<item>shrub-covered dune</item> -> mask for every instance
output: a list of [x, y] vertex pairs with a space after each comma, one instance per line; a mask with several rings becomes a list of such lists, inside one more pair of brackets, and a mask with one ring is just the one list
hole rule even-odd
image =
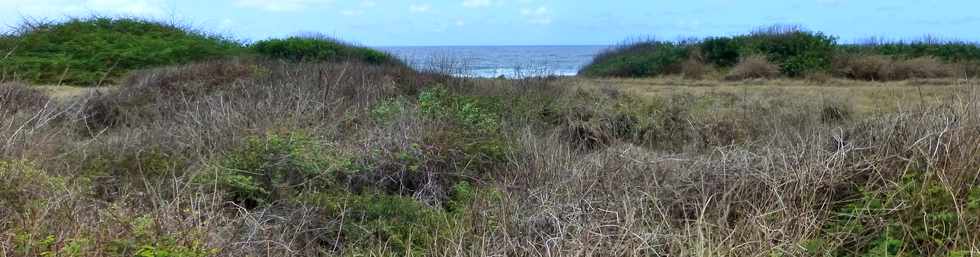
[[97, 18], [71, 19], [60, 22], [26, 22], [13, 32], [0, 36], [0, 72], [7, 80], [16, 79], [38, 84], [63, 84], [79, 86], [114, 84], [124, 75], [131, 71], [162, 66], [229, 58], [267, 58], [309, 62], [342, 61], [360, 61], [375, 64], [402, 65], [397, 59], [386, 53], [364, 47], [360, 47], [323, 37], [293, 37], [285, 39], [270, 39], [248, 44], [225, 37], [206, 33], [181, 26], [146, 20], [127, 18]]
[[777, 76], [795, 77], [832, 76], [851, 79], [874, 80], [897, 80], [913, 78], [974, 77], [980, 74], [980, 48], [977, 44], [954, 41], [927, 40], [911, 42], [886, 42], [874, 41], [862, 44], [840, 44], [835, 37], [794, 27], [773, 27], [758, 30], [749, 34], [730, 37], [712, 37], [701, 40], [684, 42], [646, 41], [631, 43], [610, 49], [599, 55], [580, 71], [580, 75], [592, 77], [645, 77], [674, 74], [681, 74], [686, 77], [699, 78], [714, 71], [716, 76], [729, 79], [766, 78]]
[[237, 54], [242, 50], [240, 43], [226, 38], [202, 33], [174, 25], [135, 19], [92, 18], [88, 19], [72, 19], [62, 22], [48, 22], [26, 23], [11, 34], [0, 37], [0, 51], [10, 55], [2, 61], [3, 72], [20, 79], [36, 83], [53, 84], [60, 83], [85, 86], [108, 82], [132, 70], [164, 65], [186, 63]]

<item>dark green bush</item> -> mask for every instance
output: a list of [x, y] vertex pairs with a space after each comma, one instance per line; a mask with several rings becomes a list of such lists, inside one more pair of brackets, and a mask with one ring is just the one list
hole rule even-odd
[[581, 70], [580, 74], [587, 76], [640, 77], [678, 73], [681, 65], [691, 54], [692, 49], [698, 49], [705, 62], [722, 67], [729, 67], [737, 64], [742, 57], [753, 55], [767, 56], [770, 62], [780, 66], [783, 74], [794, 77], [798, 77], [811, 72], [829, 70], [831, 62], [836, 51], [836, 38], [817, 32], [811, 32], [793, 28], [774, 28], [742, 36], [708, 38], [699, 43], [651, 41], [637, 43], [619, 47], [600, 54], [588, 65]]
[[727, 37], [706, 38], [701, 44], [701, 50], [706, 61], [708, 63], [722, 67], [731, 67], [738, 63], [740, 59], [740, 47], [737, 41]]
[[379, 64], [396, 63], [399, 61], [389, 54], [376, 50], [364, 47], [355, 46], [332, 39], [321, 37], [292, 37], [284, 39], [273, 39], [265, 40], [254, 43], [251, 47], [253, 51], [263, 56], [278, 59], [284, 59], [294, 61], [320, 62], [329, 61], [334, 61], [355, 60], [373, 64]]
[[690, 46], [673, 42], [655, 41], [647, 41], [614, 48], [600, 54], [589, 64], [582, 69], [578, 74], [591, 77], [642, 77], [676, 73], [680, 72], [680, 63], [688, 58]]
[[771, 30], [738, 37], [735, 38], [747, 53], [764, 55], [769, 57], [770, 61], [780, 66], [783, 74], [792, 77], [798, 77], [813, 71], [828, 70], [835, 54], [836, 44], [836, 38], [817, 32], [810, 32], [796, 29], [784, 30], [771, 29]]
[[980, 45], [975, 43], [956, 41], [943, 41], [927, 39], [918, 41], [904, 41], [886, 42], [878, 40], [874, 40], [866, 43], [843, 45], [840, 51], [852, 54], [884, 55], [901, 58], [912, 58], [930, 56], [937, 57], [948, 62], [953, 62], [976, 61], [980, 60]]
[[61, 83], [84, 86], [112, 83], [128, 71], [158, 66], [193, 62], [236, 54], [242, 51], [240, 43], [219, 36], [209, 35], [183, 27], [144, 20], [128, 18], [98, 18], [72, 19], [62, 22], [26, 23], [12, 34], [0, 36], [0, 56], [10, 51], [10, 56], [3, 61], [0, 72], [13, 75], [29, 82], [44, 84]]

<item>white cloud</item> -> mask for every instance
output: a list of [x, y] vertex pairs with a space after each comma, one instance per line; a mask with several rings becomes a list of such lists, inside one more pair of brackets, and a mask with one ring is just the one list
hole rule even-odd
[[552, 17], [550, 9], [544, 6], [536, 8], [525, 8], [521, 9], [521, 15], [529, 22], [533, 24], [547, 25], [552, 23]]
[[411, 4], [409, 7], [409, 11], [413, 13], [423, 13], [427, 12], [431, 10], [431, 5], [429, 4]]
[[492, 0], [464, 0], [461, 4], [465, 7], [472, 8], [487, 7], [493, 4]]
[[297, 11], [312, 7], [330, 4], [334, 1], [330, 0], [276, 0], [272, 1], [268, 0], [236, 0], [235, 4], [240, 7], [253, 8], [276, 12], [284, 12]]
[[374, 1], [371, 0], [361, 1], [361, 7], [368, 8], [374, 7], [378, 4]]
[[455, 23], [456, 26], [461, 27], [465, 26], [466, 24], [464, 20], [456, 20]]

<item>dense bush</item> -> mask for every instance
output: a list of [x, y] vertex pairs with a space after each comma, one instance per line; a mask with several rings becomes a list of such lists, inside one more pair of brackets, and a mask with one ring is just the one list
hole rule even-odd
[[780, 66], [783, 74], [793, 77], [803, 76], [806, 72], [829, 69], [836, 46], [836, 38], [817, 32], [810, 32], [797, 29], [782, 30], [778, 28], [774, 28], [744, 36], [736, 37], [735, 41], [740, 41], [743, 46], [749, 53], [766, 55], [774, 63]]
[[689, 51], [689, 46], [673, 42], [655, 41], [647, 41], [613, 48], [601, 53], [589, 64], [582, 69], [579, 74], [592, 77], [642, 77], [676, 73], [680, 71], [679, 63], [688, 57]]
[[701, 44], [701, 50], [707, 62], [720, 67], [729, 67], [734, 65], [739, 62], [740, 56], [740, 44], [735, 40], [728, 37], [716, 37], [705, 39]]
[[780, 76], [812, 78], [818, 73], [824, 77], [835, 75], [854, 79], [875, 80], [896, 80], [914, 78], [930, 78], [960, 76], [976, 76], [980, 61], [980, 45], [964, 42], [927, 40], [916, 42], [873, 42], [861, 44], [838, 44], [836, 37], [795, 27], [774, 26], [756, 31], [749, 34], [730, 37], [710, 37], [697, 42], [667, 42], [657, 41], [641, 42], [614, 48], [600, 54], [587, 66], [580, 71], [581, 75], [597, 77], [644, 77], [682, 73], [686, 78], [699, 79], [700, 69], [693, 60], [722, 69], [731, 68], [749, 56], [766, 56], [771, 64], [777, 65]]
[[27, 22], [11, 34], [0, 36], [0, 52], [12, 54], [4, 60], [0, 71], [34, 83], [47, 84], [61, 83], [84, 86], [113, 83], [115, 79], [130, 71], [149, 67], [193, 62], [235, 54], [242, 50], [239, 43], [226, 38], [202, 33], [183, 27], [151, 21], [127, 18], [88, 18], [86, 19], [72, 19], [62, 22]]
[[283, 59], [295, 61], [307, 61], [311, 62], [355, 60], [373, 64], [399, 63], [399, 61], [394, 57], [386, 53], [376, 50], [364, 47], [353, 46], [336, 40], [323, 37], [291, 37], [284, 39], [273, 39], [265, 40], [254, 43], [251, 47], [255, 52], [263, 56], [279, 59]]
[[906, 41], [888, 42], [877, 40], [873, 40], [869, 42], [841, 46], [842, 51], [854, 54], [873, 54], [891, 56], [905, 58], [911, 58], [929, 56], [937, 57], [945, 61], [953, 62], [970, 61], [975, 61], [980, 60], [980, 45], [975, 43], [956, 41], [944, 41], [928, 39], [917, 41]]

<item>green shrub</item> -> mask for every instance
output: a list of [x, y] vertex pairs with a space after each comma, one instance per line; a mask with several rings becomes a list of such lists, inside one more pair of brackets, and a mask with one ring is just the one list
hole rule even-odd
[[[53, 177], [38, 169], [31, 162], [21, 161], [8, 161], [0, 160], [0, 179], [0, 198], [0, 215], [7, 217], [13, 217], [17, 214], [34, 207], [47, 198], [53, 192], [59, 189], [64, 183], [63, 179], [57, 177]], [[0, 221], [0, 227], [3, 227], [4, 222], [12, 220]]]
[[426, 256], [430, 247], [436, 245], [441, 240], [454, 240], [456, 235], [449, 234], [460, 229], [466, 229], [463, 221], [469, 213], [470, 207], [476, 199], [477, 194], [483, 192], [467, 183], [461, 182], [453, 186], [445, 208], [428, 206], [408, 197], [375, 193], [353, 194], [322, 193], [310, 198], [311, 202], [324, 208], [330, 217], [344, 217], [341, 231], [324, 232], [333, 235], [340, 234], [346, 256], [351, 256], [386, 247], [387, 251], [397, 256]]
[[209, 35], [182, 27], [151, 21], [127, 18], [89, 18], [87, 19], [71, 19], [63, 22], [51, 23], [28, 23], [12, 34], [0, 37], [0, 52], [12, 51], [11, 56], [3, 61], [0, 72], [10, 74], [30, 82], [44, 84], [62, 83], [83, 86], [112, 83], [128, 71], [158, 66], [193, 62], [236, 54], [242, 51], [239, 43], [219, 36]]
[[438, 118], [444, 118], [471, 129], [479, 130], [481, 132], [496, 132], [500, 130], [501, 126], [501, 119], [499, 100], [491, 98], [482, 98], [470, 96], [454, 95], [444, 88], [438, 87], [423, 90], [418, 97], [418, 104], [421, 112], [425, 115]]
[[398, 60], [389, 54], [376, 50], [364, 47], [353, 46], [336, 40], [323, 37], [292, 37], [284, 39], [273, 39], [265, 40], [254, 43], [251, 47], [253, 51], [263, 56], [279, 59], [283, 59], [300, 62], [300, 61], [315, 62], [338, 61], [355, 60], [373, 64], [377, 64], [398, 63]]
[[743, 36], [739, 36], [734, 39], [743, 47], [743, 55], [752, 54], [760, 54], [769, 57], [770, 61], [780, 66], [783, 74], [793, 77], [798, 77], [813, 71], [828, 70], [835, 54], [836, 44], [836, 38], [817, 32], [811, 32], [795, 29], [780, 30], [775, 28], [770, 30]]
[[799, 77], [811, 72], [828, 70], [837, 48], [836, 38], [817, 32], [811, 32], [793, 28], [774, 28], [742, 36], [708, 38], [698, 43], [651, 41], [637, 43], [623, 46], [609, 50], [596, 56], [591, 63], [580, 71], [581, 75], [596, 77], [643, 77], [677, 73], [682, 62], [686, 60], [694, 49], [698, 49], [705, 62], [722, 67], [733, 66], [746, 56], [756, 55], [767, 56], [771, 62], [779, 66], [782, 73], [792, 77]]
[[152, 216], [146, 215], [132, 218], [123, 224], [129, 228], [123, 238], [115, 239], [108, 243], [108, 249], [112, 256], [158, 257], [200, 257], [213, 256], [217, 254], [220, 250], [206, 247], [199, 238], [205, 237], [201, 231], [195, 230], [181, 231], [177, 234], [170, 234], [161, 230], [158, 225], [159, 221], [154, 220]]
[[341, 195], [329, 193], [317, 195], [311, 201], [325, 208], [330, 217], [344, 217], [340, 231], [325, 231], [324, 233], [335, 235], [342, 235], [340, 244], [347, 256], [353, 256], [387, 246], [392, 254], [400, 255], [408, 253], [415, 256], [424, 256], [427, 248], [438, 240], [440, 236], [444, 236], [451, 227], [452, 216], [440, 209], [427, 206], [408, 197], [380, 194], [366, 194], [362, 195], [352, 194]]
[[703, 55], [708, 63], [722, 67], [731, 67], [738, 63], [740, 59], [740, 47], [737, 41], [728, 37], [715, 37], [705, 39], [700, 45]]
[[591, 77], [644, 77], [676, 73], [680, 71], [680, 63], [688, 57], [690, 46], [672, 42], [654, 41], [647, 41], [623, 46], [605, 51], [594, 58], [592, 62], [584, 67], [578, 74]]
[[510, 148], [509, 144], [503, 134], [501, 107], [499, 99], [491, 97], [483, 97], [456, 95], [441, 87], [433, 87], [420, 93], [418, 99], [418, 105], [421, 112], [426, 117], [449, 121], [453, 127], [429, 134], [424, 140], [438, 151], [437, 155], [448, 160], [453, 160], [476, 163], [476, 167], [485, 167], [504, 160]]
[[[973, 237], [973, 229], [980, 224], [980, 186], [967, 184], [965, 188], [949, 187], [945, 186], [934, 173], [911, 172], [902, 178], [894, 187], [876, 191], [864, 188], [861, 198], [844, 206], [835, 219], [825, 230], [828, 238], [838, 238], [837, 245], [824, 247], [823, 251], [834, 256], [952, 256], [964, 249]], [[820, 239], [829, 242], [833, 241], [828, 239]]]
[[[121, 153], [109, 150], [104, 150], [86, 155], [80, 162], [78, 171], [79, 181], [90, 187], [95, 197], [104, 200], [112, 201], [129, 192], [145, 192], [147, 187], [161, 183], [173, 177], [170, 175], [181, 175], [170, 172], [182, 171], [186, 164], [182, 158], [165, 152], [160, 149], [149, 146], [144, 149]], [[156, 192], [163, 195], [168, 192]]]
[[874, 40], [870, 42], [858, 44], [850, 44], [841, 46], [841, 51], [845, 53], [852, 54], [884, 55], [903, 59], [929, 56], [936, 57], [948, 62], [958, 62], [975, 61], [980, 60], [980, 45], [971, 42], [951, 41], [944, 41], [928, 39], [917, 41], [901, 41], [887, 42], [878, 40]]
[[319, 191], [334, 190], [335, 173], [348, 169], [353, 169], [353, 163], [348, 159], [343, 158], [315, 143], [313, 139], [300, 133], [289, 133], [279, 134], [272, 133], [259, 137], [251, 137], [246, 140], [243, 146], [219, 160], [217, 169], [196, 179], [203, 183], [217, 183], [228, 195], [228, 199], [251, 207], [256, 207], [266, 205], [278, 200], [288, 199], [308, 190]]

